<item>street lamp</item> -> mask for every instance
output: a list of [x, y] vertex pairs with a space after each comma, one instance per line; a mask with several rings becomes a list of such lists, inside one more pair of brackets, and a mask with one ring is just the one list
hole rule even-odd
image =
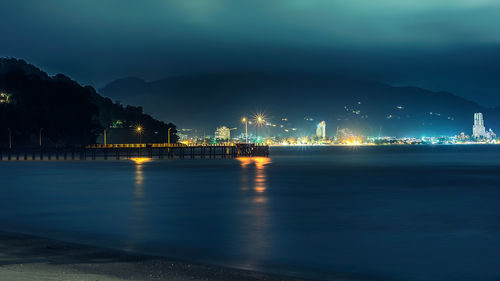
[[43, 128], [40, 128], [39, 133], [39, 144], [41, 148], [42, 146], [42, 134]]
[[243, 123], [245, 123], [245, 141], [246, 139], [245, 143], [248, 144], [248, 121], [246, 117], [243, 117], [242, 120]]
[[229, 129], [228, 127], [228, 136], [227, 145], [229, 146], [230, 137], [231, 131], [232, 130], [238, 129], [236, 128], [231, 128]]
[[136, 128], [136, 132], [137, 132], [139, 136], [140, 144], [142, 144], [142, 136], [143, 128], [141, 126], [137, 126]]
[[10, 128], [8, 128], [9, 136], [9, 149], [13, 148], [12, 147], [12, 142], [11, 138], [12, 132]]
[[170, 147], [170, 131], [172, 128], [173, 127], [169, 127], [168, 132], [168, 144]]
[[255, 119], [256, 136], [257, 140], [258, 138], [258, 127], [262, 125], [265, 121], [264, 116], [261, 114], [257, 114], [254, 119]]

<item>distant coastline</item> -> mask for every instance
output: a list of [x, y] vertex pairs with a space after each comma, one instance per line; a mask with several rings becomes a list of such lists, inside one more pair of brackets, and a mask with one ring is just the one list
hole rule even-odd
[[398, 143], [388, 144], [390, 143], [382, 144], [369, 143], [359, 144], [272, 144], [268, 146], [272, 147], [341, 147], [364, 146], [430, 146], [441, 145], [445, 146], [460, 145], [496, 145], [500, 144], [500, 143], [495, 143], [473, 142], [469, 142], [465, 143], [424, 143], [416, 144], [402, 143]]

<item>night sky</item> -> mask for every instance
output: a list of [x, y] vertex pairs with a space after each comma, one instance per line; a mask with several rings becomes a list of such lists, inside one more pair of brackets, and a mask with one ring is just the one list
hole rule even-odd
[[338, 73], [361, 79], [368, 79], [399, 85], [412, 85], [434, 90], [446, 90], [490, 106], [500, 104], [500, 2], [492, 0], [292, 0], [150, 0], [146, 1], [126, 0], [49, 0], [0, 0], [0, 56], [22, 58], [42, 68], [51, 74], [64, 73], [80, 82], [100, 88], [115, 79], [130, 76], [136, 76], [149, 80], [184, 74], [227, 71], [305, 71], [315, 73]]

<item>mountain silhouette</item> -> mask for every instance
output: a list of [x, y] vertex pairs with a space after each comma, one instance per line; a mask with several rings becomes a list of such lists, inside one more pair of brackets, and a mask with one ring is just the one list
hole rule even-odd
[[[316, 122], [325, 120], [328, 128], [327, 135], [334, 136], [337, 128], [347, 128], [365, 135], [415, 136], [434, 135], [454, 135], [463, 132], [470, 134], [474, 112], [482, 112], [485, 117], [486, 126], [494, 130], [499, 128], [500, 108], [488, 108], [447, 92], [436, 92], [414, 87], [396, 87], [376, 82], [364, 81], [333, 75], [319, 75], [307, 73], [216, 73], [214, 74], [195, 74], [172, 77], [148, 82], [138, 78], [130, 77], [113, 81], [99, 91], [106, 96], [129, 103], [141, 103], [146, 111], [166, 120], [171, 120], [183, 128], [191, 128], [211, 130], [220, 125], [234, 126], [241, 128], [239, 121], [242, 116], [250, 116], [258, 112], [264, 112], [269, 122], [278, 126], [272, 128], [272, 135], [286, 135], [285, 126], [298, 128], [296, 133], [308, 135], [314, 132]], [[283, 127], [283, 120], [287, 120]]]

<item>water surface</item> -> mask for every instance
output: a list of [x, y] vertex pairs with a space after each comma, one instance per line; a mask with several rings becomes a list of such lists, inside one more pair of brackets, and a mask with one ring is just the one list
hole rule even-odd
[[156, 160], [139, 164], [132, 161], [0, 162], [0, 229], [40, 235], [47, 237], [240, 268], [288, 274], [319, 279], [334, 279], [338, 274], [364, 277], [371, 280], [498, 280], [500, 259], [500, 146], [456, 146], [303, 147], [272, 148], [270, 158]]

